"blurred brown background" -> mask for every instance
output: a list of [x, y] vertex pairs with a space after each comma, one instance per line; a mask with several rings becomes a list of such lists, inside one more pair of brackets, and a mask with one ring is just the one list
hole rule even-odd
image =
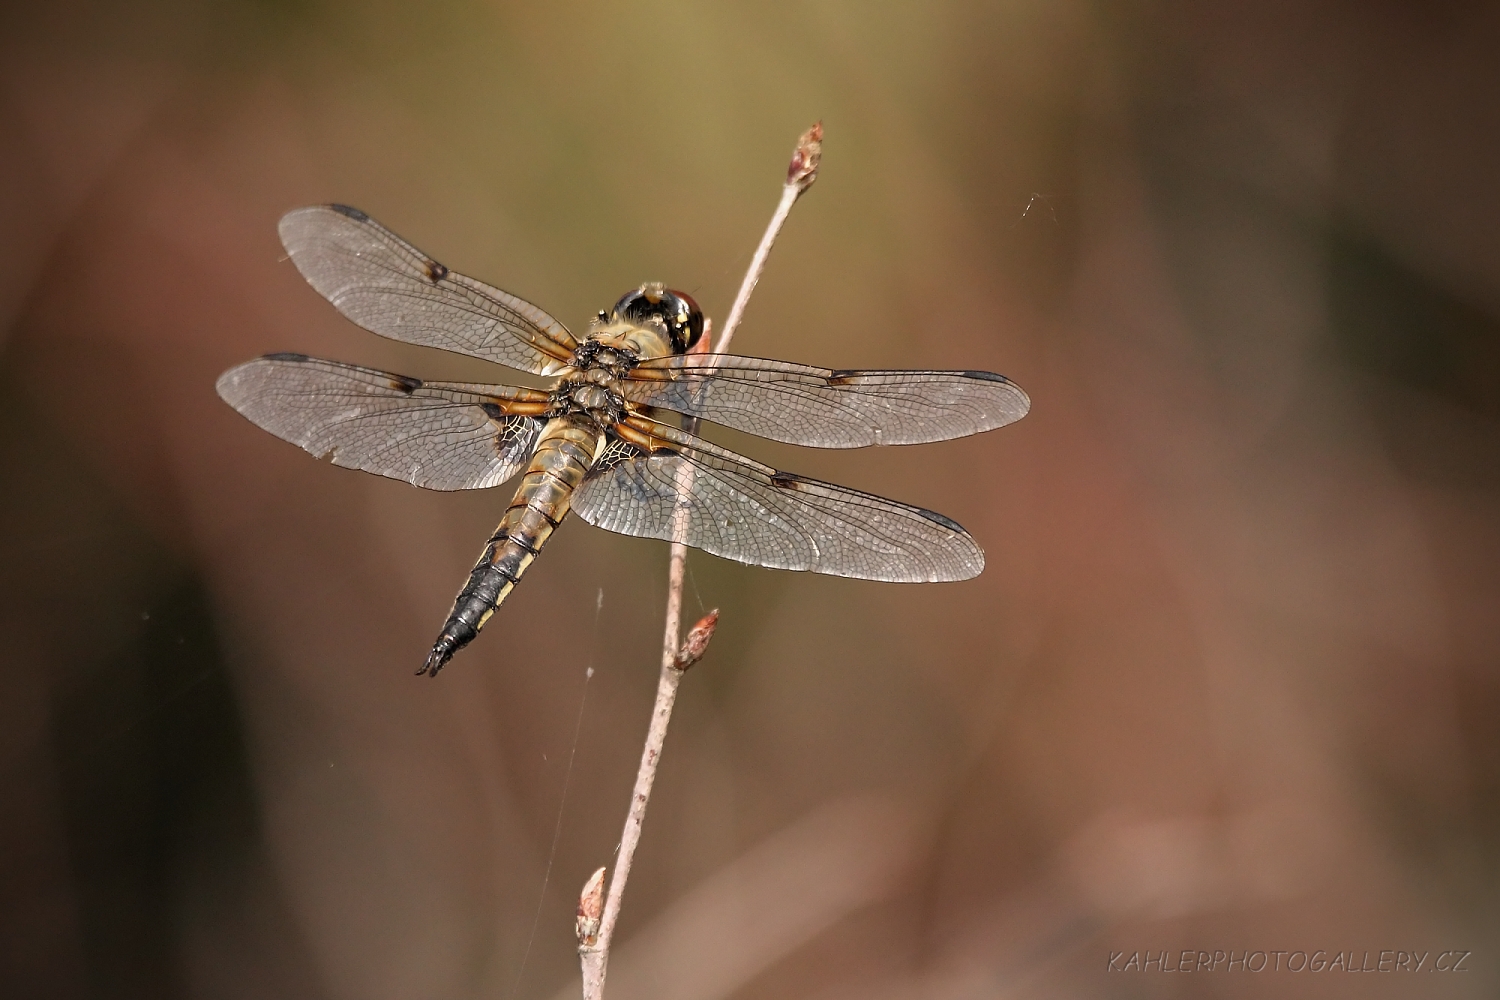
[[[105, 1], [8, 5], [0, 61], [0, 995], [19, 997], [551, 998], [577, 995], [571, 920], [579, 886], [616, 845], [655, 683], [667, 547], [569, 523], [483, 636], [434, 681], [412, 677], [508, 495], [431, 493], [321, 464], [242, 421], [212, 391], [221, 370], [260, 353], [289, 349], [428, 377], [505, 378], [505, 371], [371, 337], [340, 318], [281, 258], [275, 222], [290, 207], [336, 199], [361, 207], [448, 264], [532, 299], [575, 327], [640, 280], [668, 280], [722, 319], [771, 207], [795, 136], [818, 117], [828, 128], [821, 180], [795, 212], [735, 344], [740, 352], [827, 365], [985, 368], [1010, 374], [1034, 396], [1030, 418], [991, 436], [910, 449], [821, 454], [722, 436], [768, 462], [938, 509], [964, 523], [988, 550], [989, 569], [968, 584], [903, 587], [780, 574], [693, 556], [686, 605], [725, 612], [709, 657], [687, 678], [625, 905], [611, 998], [819, 998], [1494, 996], [1500, 988], [1500, 663], [1500, 10], [1483, 3], [1161, 2], [579, 4]], [[1472, 952], [1461, 973], [1111, 972], [1110, 954], [1248, 950]]]

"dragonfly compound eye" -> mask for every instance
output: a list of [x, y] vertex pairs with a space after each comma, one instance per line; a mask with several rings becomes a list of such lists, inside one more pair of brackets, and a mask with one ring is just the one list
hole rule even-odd
[[658, 324], [669, 334], [675, 353], [684, 353], [698, 342], [702, 335], [704, 324], [703, 314], [694, 300], [685, 293], [665, 288], [661, 283], [647, 283], [623, 296], [612, 310], [618, 318], [641, 325]]

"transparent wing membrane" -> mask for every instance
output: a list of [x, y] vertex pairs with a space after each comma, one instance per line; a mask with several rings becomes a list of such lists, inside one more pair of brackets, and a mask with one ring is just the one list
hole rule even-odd
[[222, 398], [257, 426], [341, 467], [363, 470], [433, 490], [475, 489], [498, 485], [522, 470], [534, 449], [544, 421], [535, 416], [509, 414], [506, 408], [519, 403], [535, 407], [545, 403], [546, 393], [518, 387], [428, 382], [350, 365], [289, 354], [269, 356], [237, 366], [220, 377], [216, 387]]
[[770, 360], [726, 355], [685, 355], [646, 361], [622, 384], [627, 399], [642, 405], [662, 407], [780, 442], [826, 448], [851, 448], [939, 441], [983, 432], [1019, 420], [1029, 410], [1030, 400], [1018, 386], [998, 374], [974, 371], [838, 371]]
[[565, 364], [577, 342], [562, 324], [538, 307], [496, 288], [450, 270], [354, 208], [332, 205], [296, 209], [282, 217], [279, 228], [282, 241], [295, 265], [312, 286], [348, 318], [365, 329], [396, 340], [461, 353], [536, 374], [546, 374]]
[[670, 427], [635, 416], [628, 423], [656, 438], [661, 447], [650, 453], [623, 440], [613, 439], [573, 498], [572, 509], [588, 523], [623, 534], [671, 541], [675, 512], [680, 506], [687, 516], [685, 543], [739, 563], [889, 582], [937, 582], [969, 579], [982, 571], [985, 557], [975, 541], [960, 525], [934, 512], [831, 484], [783, 473]]

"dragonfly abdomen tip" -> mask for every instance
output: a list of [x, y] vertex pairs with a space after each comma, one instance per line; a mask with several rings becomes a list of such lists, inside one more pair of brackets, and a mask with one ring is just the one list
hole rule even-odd
[[435, 677], [456, 651], [459, 645], [453, 637], [444, 634], [434, 645], [423, 666], [416, 671], [417, 676], [427, 675]]

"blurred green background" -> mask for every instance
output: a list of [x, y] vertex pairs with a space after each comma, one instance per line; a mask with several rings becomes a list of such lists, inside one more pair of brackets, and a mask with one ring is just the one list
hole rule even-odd
[[[828, 130], [819, 184], [796, 208], [734, 345], [737, 352], [838, 367], [959, 367], [1004, 371], [1033, 395], [1033, 414], [1001, 433], [919, 448], [824, 454], [720, 435], [758, 459], [942, 511], [966, 525], [989, 553], [985, 575], [961, 585], [895, 586], [784, 574], [693, 555], [686, 610], [724, 609], [709, 657], [686, 678], [620, 926], [608, 995], [620, 998], [949, 998], [1120, 996], [1493, 996], [1500, 985], [1500, 339], [1500, 14], [1492, 3], [1301, 2], [708, 3], [70, 2], [6, 6], [0, 55], [0, 995], [22, 997], [550, 998], [577, 995], [572, 919], [578, 887], [615, 849], [655, 685], [667, 548], [569, 522], [481, 638], [434, 681], [412, 677], [508, 495], [430, 493], [321, 464], [244, 422], [213, 394], [218, 373], [254, 355], [287, 349], [433, 378], [505, 379], [504, 370], [371, 337], [339, 317], [282, 258], [275, 222], [290, 207], [334, 200], [358, 206], [448, 264], [535, 301], [575, 328], [641, 280], [666, 280], [722, 319], [771, 209], [796, 135], [818, 118]], [[1473, 951], [1463, 974], [1109, 972], [1110, 954], [1186, 950]]]

